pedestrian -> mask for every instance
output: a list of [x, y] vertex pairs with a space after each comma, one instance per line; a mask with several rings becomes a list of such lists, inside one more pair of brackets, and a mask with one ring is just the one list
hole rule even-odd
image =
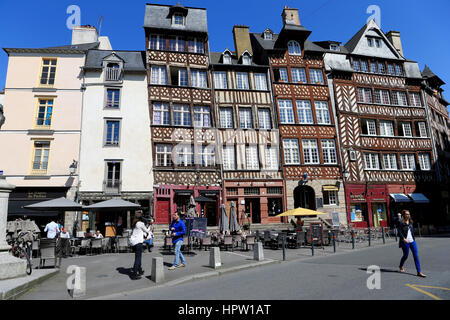
[[[175, 259], [173, 265], [168, 270], [173, 270], [177, 268], [186, 266], [186, 262], [184, 257], [181, 251], [181, 247], [183, 243], [183, 237], [186, 231], [184, 222], [180, 219], [180, 215], [178, 212], [174, 214], [173, 220], [169, 228], [172, 234], [172, 242], [174, 246], [175, 255]], [[181, 264], [178, 263], [181, 258]]]
[[147, 226], [150, 230], [150, 231], [147, 235], [145, 240], [144, 241], [144, 242], [147, 246], [148, 252], [152, 252], [153, 242], [154, 233], [153, 235], [154, 227], [153, 225], [154, 221], [152, 218], [150, 218], [148, 226]]
[[56, 238], [60, 230], [57, 223], [56, 224], [53, 218], [45, 227], [44, 232], [47, 232], [47, 238], [52, 239]]
[[400, 239], [399, 243], [399, 247], [403, 249], [403, 255], [400, 262], [400, 272], [405, 273], [403, 266], [408, 257], [410, 248], [411, 249], [414, 259], [417, 272], [417, 276], [422, 277], [427, 277], [421, 272], [421, 268], [418, 253], [418, 249], [415, 240], [413, 222], [411, 218], [410, 212], [407, 210], [403, 210], [401, 215], [402, 217], [398, 225], [398, 230]]
[[130, 239], [130, 243], [133, 247], [135, 252], [135, 258], [134, 265], [132, 271], [131, 279], [136, 280], [141, 278], [139, 277], [145, 273], [141, 266], [142, 254], [143, 245], [144, 239], [144, 235], [151, 233], [150, 229], [146, 227], [143, 221], [142, 212], [136, 212], [132, 225], [133, 230]]

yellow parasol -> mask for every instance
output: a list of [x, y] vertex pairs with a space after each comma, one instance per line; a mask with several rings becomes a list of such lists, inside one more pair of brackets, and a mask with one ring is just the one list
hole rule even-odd
[[297, 209], [290, 210], [280, 214], [275, 217], [297, 216], [305, 216], [320, 215], [324, 215], [325, 213], [312, 210], [304, 208], [295, 208]]

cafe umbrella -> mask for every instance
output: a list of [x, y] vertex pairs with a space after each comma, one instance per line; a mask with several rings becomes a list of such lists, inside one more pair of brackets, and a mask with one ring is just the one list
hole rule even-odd
[[303, 208], [297, 208], [285, 212], [278, 215], [275, 217], [285, 217], [292, 216], [301, 217], [310, 216], [323, 215], [326, 213], [316, 211], [314, 210]]
[[229, 230], [229, 226], [228, 217], [226, 213], [225, 206], [223, 203], [221, 206], [221, 213], [219, 223], [219, 228], [220, 232], [224, 232]]
[[186, 216], [191, 218], [196, 217], [196, 213], [195, 209], [196, 203], [193, 196], [191, 195], [189, 202], [189, 207], [186, 213]]
[[234, 202], [231, 202], [230, 213], [230, 230], [231, 232], [235, 232], [239, 231], [240, 228], [236, 217], [236, 212]]
[[64, 225], [64, 217], [63, 213], [67, 211], [78, 211], [82, 209], [82, 205], [63, 197], [59, 198], [40, 202], [25, 206], [23, 208], [31, 210], [40, 211], [56, 211], [60, 214], [57, 216], [62, 219]]

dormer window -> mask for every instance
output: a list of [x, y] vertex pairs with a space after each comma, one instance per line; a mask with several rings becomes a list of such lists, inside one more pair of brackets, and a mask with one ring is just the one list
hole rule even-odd
[[294, 55], [301, 55], [301, 47], [299, 43], [296, 41], [292, 40], [288, 42], [288, 50], [289, 54]]
[[250, 56], [249, 56], [246, 54], [245, 53], [242, 57], [242, 64], [245, 65], [249, 65], [251, 64], [251, 60]]
[[273, 39], [273, 35], [270, 31], [266, 31], [265, 33], [264, 31], [264, 40], [271, 40]]
[[180, 13], [174, 13], [172, 17], [172, 24], [178, 26], [184, 26], [184, 16]]
[[370, 47], [374, 47], [381, 48], [382, 44], [382, 43], [381, 39], [373, 37], [367, 37], [368, 46]]
[[231, 64], [231, 56], [228, 54], [224, 54], [223, 57], [223, 63], [226, 64]]
[[104, 62], [105, 80], [106, 81], [119, 81], [121, 80], [122, 72], [122, 62]]
[[335, 44], [330, 44], [330, 50], [333, 51], [340, 51], [339, 46]]

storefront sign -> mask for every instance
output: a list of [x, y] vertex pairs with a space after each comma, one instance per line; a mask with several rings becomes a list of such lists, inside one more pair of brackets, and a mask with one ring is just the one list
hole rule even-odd
[[356, 195], [350, 194], [350, 196], [349, 196], [352, 202], [357, 201], [366, 202], [366, 198], [363, 196], [365, 195], [359, 194]]
[[47, 193], [45, 192], [28, 192], [27, 197], [29, 199], [43, 199], [47, 198]]

